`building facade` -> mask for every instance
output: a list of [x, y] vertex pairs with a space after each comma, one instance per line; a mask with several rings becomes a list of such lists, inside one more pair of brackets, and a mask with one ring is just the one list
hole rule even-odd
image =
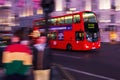
[[[90, 10], [96, 13], [96, 14], [98, 18], [101, 37], [101, 42], [110, 42], [112, 40], [111, 36], [114, 36], [113, 40], [114, 39], [116, 41], [120, 41], [120, 18], [119, 20], [120, 16], [120, 0], [87, 0], [55, 0], [55, 8], [54, 12], [51, 13], [51, 16], [56, 16], [66, 14], [77, 12], [77, 11]], [[4, 10], [5, 14], [7, 10], [7, 14], [9, 16], [4, 19], [9, 20], [9, 26], [15, 29], [15, 28], [20, 27], [32, 27], [32, 23], [34, 19], [38, 19], [42, 17], [43, 17], [42, 7], [38, 4], [40, 4], [40, 0], [0, 0], [1, 1], [5, 1], [4, 4], [1, 4], [3, 2], [0, 2], [0, 6], [1, 5], [0, 7], [4, 5], [7, 4], [11, 5], [8, 9], [0, 9], [0, 12], [4, 12], [2, 11]], [[4, 15], [0, 14], [0, 25], [3, 23], [4, 20], [2, 16]], [[2, 27], [0, 26], [0, 30]], [[8, 27], [7, 29], [9, 29]]]

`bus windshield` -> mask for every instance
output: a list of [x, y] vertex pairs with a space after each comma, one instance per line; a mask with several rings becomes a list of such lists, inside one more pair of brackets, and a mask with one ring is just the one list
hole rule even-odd
[[84, 12], [83, 15], [84, 22], [84, 26], [86, 34], [86, 39], [91, 42], [94, 42], [98, 40], [99, 38], [99, 30], [97, 20], [95, 14], [92, 12]]
[[91, 42], [93, 42], [98, 41], [99, 37], [99, 32], [95, 32], [91, 33], [90, 32], [86, 32], [86, 39]]
[[84, 22], [95, 22], [96, 23], [97, 22], [95, 14], [92, 12], [84, 12], [83, 15]]

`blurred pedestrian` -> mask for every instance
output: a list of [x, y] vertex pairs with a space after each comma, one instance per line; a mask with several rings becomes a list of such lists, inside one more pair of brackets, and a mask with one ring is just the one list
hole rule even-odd
[[31, 39], [27, 40], [22, 40], [21, 43], [22, 44], [27, 46], [31, 49], [33, 58], [32, 61], [32, 68], [35, 69], [36, 69], [37, 61], [38, 52], [37, 48], [33, 45], [33, 43]]
[[47, 50], [46, 45], [47, 38], [44, 34], [40, 34], [40, 35], [37, 39], [36, 37], [36, 41], [34, 45], [37, 49], [39, 51], [36, 60], [37, 58], [37, 60], [34, 72], [34, 80], [50, 80], [50, 59], [51, 61], [50, 57], [51, 59], [50, 53], [51, 52]]
[[42, 35], [36, 39], [36, 43], [34, 45], [38, 50], [39, 51], [44, 51], [44, 50], [46, 46], [46, 42], [47, 40], [46, 36]]
[[3, 62], [5, 70], [5, 74], [6, 74], [5, 80], [26, 80], [27, 78], [27, 71], [28, 73], [30, 66], [31, 68], [32, 62], [32, 52], [28, 46], [21, 44], [20, 43], [22, 34], [21, 36], [19, 31], [19, 35], [17, 31], [16, 31], [14, 35], [11, 39], [11, 44], [7, 46], [3, 52], [2, 62]]
[[30, 41], [34, 44], [32, 46], [36, 48], [38, 51], [37, 55], [35, 52], [33, 55], [34, 59], [33, 57], [33, 64], [34, 72], [33, 70], [34, 76], [34, 80], [50, 80], [50, 64], [51, 60], [50, 49], [47, 47], [46, 46], [47, 38], [45, 34], [40, 32], [39, 30], [40, 29], [36, 27], [34, 28], [30, 31], [29, 37], [30, 36], [32, 41]]
[[36, 65], [37, 69], [38, 70], [42, 70], [43, 68], [43, 60], [44, 52], [46, 45], [46, 41], [47, 39], [45, 35], [41, 34], [41, 36], [40, 36], [37, 38], [36, 38], [35, 42], [34, 47], [37, 48], [38, 52], [37, 63], [37, 67]]

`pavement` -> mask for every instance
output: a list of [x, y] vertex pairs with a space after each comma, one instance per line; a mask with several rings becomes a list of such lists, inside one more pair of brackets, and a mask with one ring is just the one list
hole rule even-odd
[[[50, 79], [46, 79], [46, 78], [49, 78], [48, 74], [46, 74], [46, 72], [44, 71], [45, 72], [39, 73], [41, 75], [37, 76], [39, 78], [39, 80], [72, 80], [69, 78], [69, 76], [64, 75], [68, 73], [65, 73], [64, 69], [62, 69], [62, 67], [59, 66], [52, 66], [50, 70], [51, 70]], [[3, 78], [6, 75], [4, 74], [4, 69], [2, 67], [0, 68], [0, 80], [5, 80]], [[33, 76], [33, 73], [29, 73], [27, 80], [34, 80], [34, 76]], [[30, 72], [33, 72], [33, 71], [30, 71]], [[41, 77], [39, 78], [39, 77]], [[40, 79], [40, 78], [42, 78]], [[44, 77], [45, 77], [45, 78]], [[44, 78], [44, 79], [43, 78]]]

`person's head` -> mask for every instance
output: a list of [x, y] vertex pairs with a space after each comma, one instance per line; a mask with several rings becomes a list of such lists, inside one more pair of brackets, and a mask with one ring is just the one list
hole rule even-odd
[[21, 40], [23, 35], [22, 36], [22, 32], [20, 30], [16, 30], [13, 34], [13, 36], [11, 38], [11, 43], [20, 43]]
[[40, 36], [40, 37], [36, 39], [36, 43], [38, 43], [42, 44], [46, 43], [47, 39], [46, 36]]
[[19, 43], [20, 41], [20, 37], [16, 36], [12, 36], [11, 39], [11, 43]]

